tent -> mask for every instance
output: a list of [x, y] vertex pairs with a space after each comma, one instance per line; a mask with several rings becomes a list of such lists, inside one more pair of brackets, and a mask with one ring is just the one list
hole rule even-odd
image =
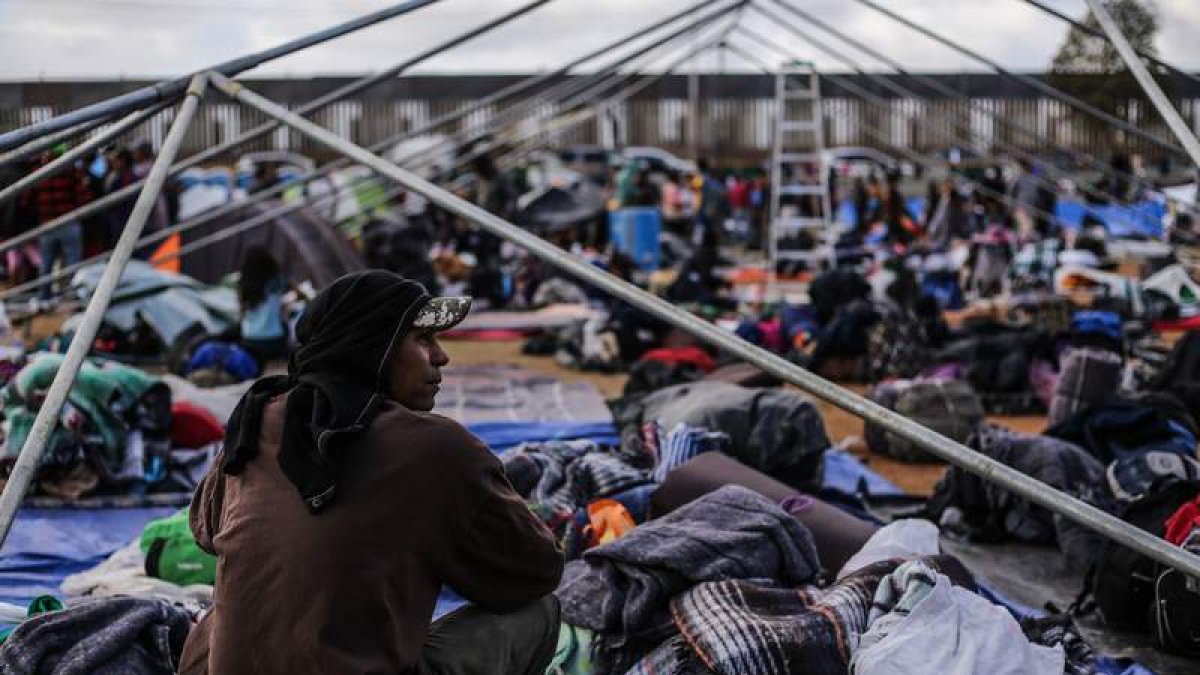
[[[206, 283], [216, 283], [224, 276], [237, 270], [246, 250], [253, 246], [264, 246], [280, 264], [281, 270], [291, 282], [298, 283], [308, 280], [318, 290], [344, 274], [364, 269], [365, 265], [360, 255], [331, 222], [310, 208], [304, 208], [273, 220], [267, 224], [240, 232], [214, 244], [183, 255], [181, 259], [181, 272]], [[283, 202], [268, 200], [263, 203], [250, 205], [244, 210], [222, 217], [183, 233], [182, 247], [247, 219], [278, 208]]]

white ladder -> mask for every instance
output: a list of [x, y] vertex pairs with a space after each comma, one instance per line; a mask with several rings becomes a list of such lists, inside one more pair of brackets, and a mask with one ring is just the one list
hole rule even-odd
[[[779, 262], [789, 260], [803, 260], [810, 271], [816, 271], [836, 265], [833, 242], [829, 240], [833, 218], [827, 181], [828, 168], [824, 156], [824, 129], [819, 77], [812, 62], [791, 61], [784, 64], [776, 75], [776, 107], [771, 173], [770, 230], [768, 237], [768, 279], [772, 280], [771, 294], [775, 295], [774, 281]], [[816, 242], [812, 250], [780, 245], [780, 241], [806, 232]]]

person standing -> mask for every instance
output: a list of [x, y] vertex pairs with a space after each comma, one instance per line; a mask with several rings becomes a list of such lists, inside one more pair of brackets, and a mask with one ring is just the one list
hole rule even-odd
[[[87, 176], [78, 167], [72, 166], [41, 180], [30, 189], [26, 197], [36, 213], [39, 226], [44, 225], [88, 203], [92, 196], [89, 189]], [[77, 220], [70, 220], [39, 236], [40, 274], [43, 278], [50, 274], [57, 259], [61, 257], [65, 267], [81, 261], [83, 242], [82, 224]], [[62, 153], [60, 149], [43, 153], [39, 166], [46, 166]], [[46, 282], [40, 290], [42, 299], [47, 300], [51, 297], [51, 284]]]
[[715, 246], [720, 240], [720, 229], [729, 212], [728, 202], [724, 185], [712, 175], [706, 160], [702, 158], [696, 162], [699, 172], [696, 179], [699, 198], [692, 243], [697, 246]]
[[1040, 193], [1040, 182], [1032, 163], [1027, 160], [1023, 159], [1019, 161], [1020, 172], [1013, 184], [1010, 195], [1012, 200], [1013, 208], [1012, 214], [1017, 226], [1018, 237], [1022, 241], [1034, 241], [1037, 237], [1036, 216]]

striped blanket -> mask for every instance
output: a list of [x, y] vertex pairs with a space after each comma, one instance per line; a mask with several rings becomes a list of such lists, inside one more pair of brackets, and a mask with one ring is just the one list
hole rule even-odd
[[[900, 560], [888, 560], [869, 565], [824, 590], [813, 586], [794, 588], [771, 587], [748, 579], [703, 583], [676, 597], [671, 603], [672, 617], [680, 635], [661, 645], [629, 670], [630, 675], [690, 675], [713, 672], [722, 675], [783, 675], [800, 672], [810, 675], [844, 675], [848, 670], [851, 654], [860, 635], [866, 631], [873, 601], [880, 583], [900, 565]], [[923, 558], [933, 569], [944, 570], [953, 578], [964, 578], [965, 571], [956, 559], [946, 556]]]

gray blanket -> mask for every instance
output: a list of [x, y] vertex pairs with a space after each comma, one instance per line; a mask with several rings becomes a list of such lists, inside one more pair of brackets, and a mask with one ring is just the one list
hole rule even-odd
[[192, 623], [188, 612], [161, 601], [126, 597], [114, 597], [35, 617], [21, 624], [0, 649], [0, 672], [29, 675], [85, 675], [89, 674], [136, 675], [172, 675]]
[[739, 579], [794, 586], [812, 582], [821, 570], [811, 534], [794, 518], [767, 499], [742, 487], [728, 486], [707, 495], [662, 518], [640, 526], [621, 539], [586, 552], [583, 561], [570, 564], [557, 593], [562, 603], [562, 621], [596, 631], [596, 673], [623, 672], [636, 660], [675, 632], [668, 609], [671, 598], [701, 582]]
[[[1084, 570], [1093, 562], [1092, 558], [1098, 547], [1098, 535], [1012, 493], [999, 485], [988, 482], [956, 467], [951, 467], [939, 483], [927, 506], [929, 516], [951, 530], [970, 536], [974, 541], [993, 542], [1009, 539], [1036, 544], [1058, 544], [1073, 569]], [[967, 441], [970, 447], [1056, 489], [1103, 508], [1111, 508], [1105, 485], [1104, 467], [1083, 449], [1073, 444], [1051, 437], [1022, 434], [992, 425], [984, 425]]]

